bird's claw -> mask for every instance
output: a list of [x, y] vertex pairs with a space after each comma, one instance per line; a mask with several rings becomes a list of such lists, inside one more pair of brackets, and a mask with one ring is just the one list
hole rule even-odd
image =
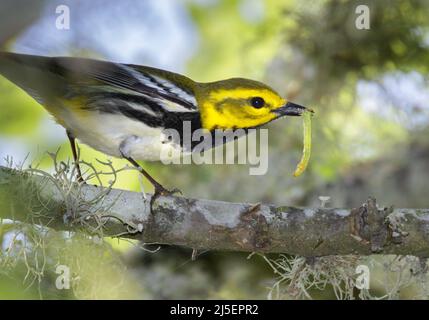
[[159, 187], [155, 188], [154, 196], [156, 197], [163, 196], [171, 196], [175, 194], [179, 194], [181, 195], [183, 194], [181, 190], [177, 188], [172, 188], [174, 189], [169, 190], [163, 187]]
[[182, 193], [180, 189], [174, 188], [170, 190], [167, 189], [160, 185], [159, 186], [155, 186], [155, 190], [154, 193], [151, 198], [150, 203], [151, 212], [153, 215], [153, 205], [157, 198], [161, 196], [171, 196], [178, 193], [182, 195]]

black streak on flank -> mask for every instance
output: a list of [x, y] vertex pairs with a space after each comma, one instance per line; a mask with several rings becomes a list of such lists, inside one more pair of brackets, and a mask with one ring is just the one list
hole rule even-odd
[[[202, 129], [202, 124], [199, 112], [176, 112], [166, 111], [159, 103], [141, 95], [132, 95], [124, 93], [108, 92], [90, 94], [91, 98], [89, 98], [87, 104], [82, 109], [95, 110], [102, 113], [117, 114], [121, 114], [126, 117], [143, 123], [148, 126], [154, 128], [173, 129], [177, 131], [179, 136], [180, 141], [172, 141], [182, 147], [189, 148], [189, 143], [185, 144], [186, 132], [184, 132], [184, 122], [190, 122], [191, 128], [190, 137], [191, 141], [190, 148], [193, 149], [202, 142], [202, 140], [192, 141], [192, 134], [195, 130]], [[214, 129], [210, 132], [211, 138], [211, 145], [206, 145], [204, 149], [228, 142], [240, 138], [232, 135], [233, 139], [223, 138], [221, 142], [216, 137], [216, 130]], [[245, 134], [249, 133], [247, 128], [244, 129]]]

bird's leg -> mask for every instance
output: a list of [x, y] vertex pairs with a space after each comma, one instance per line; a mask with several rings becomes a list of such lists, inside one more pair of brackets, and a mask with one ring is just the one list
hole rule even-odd
[[150, 200], [150, 204], [151, 212], [153, 212], [152, 208], [155, 201], [159, 196], [164, 196], [171, 195], [175, 193], [181, 193], [181, 191], [177, 189], [169, 190], [164, 187], [157, 181], [144, 169], [131, 157], [130, 152], [136, 143], [139, 143], [140, 139], [139, 137], [133, 135], [128, 137], [122, 141], [119, 147], [119, 152], [122, 157], [130, 162], [134, 167], [138, 169], [149, 182], [153, 185], [154, 189], [154, 193]]
[[180, 189], [174, 188], [176, 189], [169, 190], [164, 187], [158, 182], [131, 157], [122, 156], [126, 159], [143, 174], [146, 179], [153, 185], [154, 189], [154, 193], [151, 198], [150, 203], [150, 212], [153, 213], [153, 205], [155, 201], [159, 196], [163, 196], [172, 195], [176, 193], [181, 193]]
[[78, 182], [83, 183], [85, 183], [85, 180], [83, 179], [80, 167], [78, 160], [78, 157], [76, 148], [76, 144], [74, 136], [67, 130], [66, 131], [71, 147], [74, 160], [74, 162], [77, 172], [77, 178]]
[[122, 154], [123, 158], [127, 160], [144, 175], [145, 178], [153, 185], [154, 189], [154, 196], [151, 198], [153, 199], [159, 196], [164, 195], [171, 195], [177, 193], [181, 193], [181, 191], [175, 188], [176, 189], [169, 190], [164, 187], [158, 182], [144, 169], [132, 158], [126, 156]]

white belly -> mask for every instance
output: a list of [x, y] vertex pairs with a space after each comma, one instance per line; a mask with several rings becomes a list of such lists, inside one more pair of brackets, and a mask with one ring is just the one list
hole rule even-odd
[[121, 157], [120, 148], [124, 141], [132, 140], [126, 147], [127, 155], [137, 160], [154, 161], [159, 161], [161, 156], [161, 151], [165, 152], [169, 147], [173, 152], [182, 149], [175, 144], [169, 143], [163, 143], [165, 137], [160, 128], [153, 128], [141, 122], [117, 114], [97, 113], [83, 113], [77, 117], [70, 114], [63, 118], [66, 126], [75, 137], [83, 143], [88, 145], [97, 150], [109, 155], [117, 157]]

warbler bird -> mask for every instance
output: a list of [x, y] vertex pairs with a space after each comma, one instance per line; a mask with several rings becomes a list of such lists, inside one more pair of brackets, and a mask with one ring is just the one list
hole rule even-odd
[[[259, 127], [283, 116], [300, 116], [306, 108], [288, 101], [265, 84], [248, 79], [236, 78], [206, 83], [196, 82], [183, 75], [146, 66], [110, 62], [83, 58], [63, 57], [47, 57], [4, 52], [0, 52], [0, 73], [25, 91], [45, 108], [66, 131], [70, 142], [79, 180], [83, 180], [78, 163], [75, 139], [108, 155], [126, 159], [139, 169], [155, 188], [155, 194], [168, 194], [167, 190], [143, 169], [135, 160], [160, 161], [161, 150], [166, 144], [173, 149], [183, 149], [183, 123], [189, 120], [192, 130], [202, 129], [210, 133], [217, 129], [246, 129]], [[163, 141], [162, 136], [165, 129], [176, 129], [180, 136], [180, 141]]]

